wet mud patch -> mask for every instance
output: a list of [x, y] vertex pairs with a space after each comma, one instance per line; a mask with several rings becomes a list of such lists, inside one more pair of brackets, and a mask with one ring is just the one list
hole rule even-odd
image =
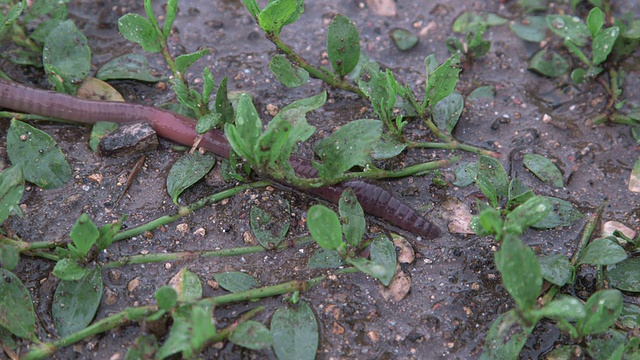
[[[383, 299], [377, 282], [363, 274], [330, 275], [327, 280], [303, 293], [301, 298], [310, 303], [320, 324], [319, 359], [356, 358], [370, 359], [477, 358], [481, 353], [485, 335], [495, 318], [516, 306], [503, 287], [493, 259], [498, 246], [489, 238], [450, 232], [451, 215], [441, 207], [450, 199], [457, 200], [475, 211], [475, 199], [482, 196], [476, 187], [437, 186], [433, 173], [384, 183], [396, 195], [425, 214], [444, 232], [435, 240], [419, 240], [407, 235], [417, 253], [416, 260], [401, 267], [411, 279], [411, 291], [398, 303]], [[618, 125], [594, 125], [586, 121], [603, 107], [603, 92], [596, 86], [589, 88], [564, 87], [526, 70], [532, 52], [504, 26], [491, 28], [486, 35], [492, 42], [492, 50], [464, 70], [457, 88], [464, 96], [480, 85], [495, 85], [496, 97], [468, 102], [453, 135], [462, 142], [502, 153], [501, 164], [539, 194], [568, 200], [589, 216], [607, 198], [603, 220], [617, 220], [631, 227], [638, 228], [640, 201], [627, 190], [629, 176], [637, 155], [637, 144], [626, 127]], [[60, 189], [45, 191], [30, 185], [23, 198], [25, 217], [7, 220], [5, 230], [28, 241], [65, 240], [80, 213], [87, 213], [96, 224], [105, 224], [127, 214], [124, 230], [178, 210], [164, 190], [169, 167], [182, 155], [163, 139], [159, 149], [146, 152], [147, 159], [126, 196], [117, 205], [113, 205], [123, 189], [122, 177], [140, 156], [102, 157], [88, 151], [88, 129], [67, 125], [37, 125], [57, 140], [73, 169], [73, 180]], [[364, 101], [314, 80], [299, 89], [288, 89], [281, 85], [268, 69], [269, 57], [276, 53], [239, 1], [182, 1], [171, 40], [172, 52], [183, 53], [206, 47], [212, 51], [186, 77], [195, 83], [204, 66], [210, 67], [217, 81], [228, 75], [230, 91], [248, 91], [264, 121], [271, 118], [270, 110], [326, 90], [330, 97], [326, 105], [307, 117], [319, 129], [312, 139], [319, 140], [350, 120], [376, 117]], [[424, 56], [435, 52], [441, 60], [448, 55], [444, 39], [451, 34], [451, 22], [464, 10], [487, 10], [513, 19], [519, 12], [498, 2], [462, 1], [426, 5], [420, 2], [398, 2], [395, 17], [380, 16], [365, 1], [339, 4], [322, 0], [308, 2], [303, 21], [285, 29], [283, 36], [304, 57], [327, 67], [325, 35], [328, 23], [337, 12], [352, 18], [361, 32], [362, 48], [416, 90], [424, 85]], [[274, 221], [292, 224], [284, 242], [291, 243], [307, 234], [306, 211], [321, 200], [284, 188], [249, 190], [153, 231], [114, 244], [99, 257], [102, 262], [136, 254], [225, 249], [256, 244], [250, 230], [250, 207], [282, 208], [284, 200], [290, 204], [289, 212], [282, 211]], [[195, 273], [203, 283], [205, 297], [224, 294], [212, 281], [214, 272], [244, 271], [266, 285], [321, 275], [328, 272], [305, 267], [316, 246], [306, 246], [226, 258], [187, 257], [179, 261], [104, 268], [104, 295], [96, 316], [97, 320], [132, 306], [155, 304], [153, 294], [184, 266]], [[142, 13], [141, 3], [133, 1], [71, 2], [70, 14], [90, 40], [96, 67], [121, 54], [142, 51], [117, 35], [117, 18], [127, 11]], [[51, 325], [51, 302], [57, 279], [51, 274], [54, 263], [24, 256], [15, 271], [31, 292], [38, 316], [38, 338], [52, 339], [58, 335]], [[122, 358], [141, 330], [163, 334], [167, 329], [150, 329], [143, 325], [127, 325], [58, 351], [57, 358]], [[585, 220], [570, 227], [546, 231], [527, 230], [521, 238], [538, 253], [572, 255]], [[548, 156], [560, 167], [566, 186], [559, 190], [543, 184], [523, 166], [522, 155], [530, 153]], [[542, 322], [534, 331], [521, 356], [525, 358], [539, 358], [567, 340], [549, 323]], [[127, 101], [159, 105], [173, 98], [173, 92], [148, 85], [116, 81]], [[250, 351], [227, 342], [208, 347], [202, 357], [227, 359], [274, 358], [272, 350]], [[385, 165], [391, 167], [446, 157], [451, 151], [412, 149]], [[407, 52], [398, 51], [388, 33], [399, 26], [419, 34], [419, 45]], [[257, 304], [246, 303], [216, 308], [216, 321], [223, 327]], [[201, 182], [180, 197], [183, 205], [224, 188], [225, 184]], [[267, 324], [275, 309], [285, 304], [281, 296], [259, 301], [267, 308], [255, 319]], [[410, 123], [407, 135], [423, 142], [433, 138], [425, 126]], [[584, 293], [593, 286], [592, 275], [582, 273], [576, 293]], [[638, 76], [628, 76], [627, 97], [636, 98]], [[385, 224], [369, 218], [369, 231], [389, 229]], [[313, 155], [312, 145], [302, 144], [298, 150], [303, 157]], [[454, 166], [440, 170], [442, 178], [452, 182]], [[11, 69], [18, 79], [35, 79], [35, 73], [24, 76], [20, 69]], [[159, 69], [165, 68], [160, 58], [149, 54], [150, 62]], [[0, 123], [0, 143], [5, 143], [8, 125]], [[630, 74], [637, 75], [637, 61], [625, 64]], [[478, 157], [463, 152], [461, 162], [475, 162]], [[618, 4], [619, 8], [639, 10], [630, 1]], [[0, 165], [9, 164], [4, 148], [0, 150]], [[100, 183], [90, 178], [94, 173], [102, 176]]]

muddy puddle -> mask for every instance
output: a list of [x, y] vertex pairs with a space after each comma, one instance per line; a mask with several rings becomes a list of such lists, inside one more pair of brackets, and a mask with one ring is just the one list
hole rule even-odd
[[[416, 261], [402, 266], [411, 279], [411, 292], [401, 302], [384, 301], [377, 282], [363, 274], [338, 275], [303, 293], [321, 324], [319, 359], [465, 359], [479, 357], [488, 328], [497, 316], [515, 306], [501, 284], [493, 259], [496, 245], [488, 238], [446, 231], [453, 220], [443, 204], [454, 200], [473, 207], [479, 191], [476, 187], [434, 186], [432, 175], [387, 182], [390, 188], [412, 206], [426, 210], [428, 217], [444, 231], [438, 239], [417, 241], [408, 234], [418, 253]], [[491, 51], [463, 71], [457, 90], [465, 95], [480, 86], [495, 85], [496, 97], [468, 103], [454, 134], [459, 141], [502, 153], [502, 166], [540, 194], [568, 200], [588, 216], [607, 199], [602, 221], [616, 220], [638, 230], [640, 198], [627, 190], [630, 172], [639, 152], [627, 126], [593, 125], [586, 120], [602, 110], [604, 93], [596, 87], [561, 89], [558, 82], [526, 71], [531, 51], [504, 26], [490, 28], [485, 37], [492, 42]], [[60, 189], [44, 191], [32, 185], [24, 192], [25, 218], [11, 218], [4, 227], [27, 241], [65, 240], [77, 217], [84, 211], [99, 225], [127, 215], [125, 226], [131, 227], [177, 210], [164, 188], [170, 165], [182, 155], [163, 139], [158, 150], [147, 152], [145, 164], [125, 197], [114, 205], [123, 188], [120, 179], [135, 164], [140, 154], [120, 158], [95, 156], [87, 147], [89, 129], [69, 125], [45, 125], [40, 127], [57, 139], [73, 169], [73, 180]], [[269, 58], [276, 52], [239, 1], [181, 1], [171, 42], [175, 54], [207, 47], [211, 52], [185, 76], [193, 82], [208, 65], [217, 81], [229, 77], [229, 90], [251, 92], [257, 109], [266, 121], [268, 104], [281, 108], [298, 99], [328, 90], [329, 103], [308, 116], [311, 123], [324, 135], [349, 120], [376, 116], [366, 103], [351, 94], [330, 88], [315, 79], [299, 89], [289, 89], [280, 84], [268, 69]], [[464, 10], [486, 10], [514, 20], [520, 15], [514, 1], [401, 1], [395, 2], [395, 16], [382, 16], [363, 1], [308, 1], [303, 20], [284, 29], [283, 36], [302, 56], [316, 64], [324, 63], [325, 36], [329, 20], [338, 12], [352, 18], [359, 29], [363, 49], [415, 90], [424, 86], [424, 57], [434, 52], [442, 62], [448, 55], [445, 39], [452, 34], [451, 23]], [[245, 232], [249, 231], [249, 210], [252, 205], [289, 201], [292, 209], [279, 220], [291, 222], [289, 241], [306, 234], [305, 211], [318, 200], [288, 189], [253, 189], [153, 232], [114, 244], [102, 257], [106, 260], [126, 255], [246, 246]], [[196, 273], [204, 284], [218, 271], [246, 271], [264, 285], [320, 275], [324, 272], [305, 268], [315, 246], [301, 248], [228, 258], [206, 258], [178, 262], [126, 266], [103, 270], [105, 295], [97, 313], [99, 319], [129, 307], [156, 303], [152, 294], [184, 266]], [[117, 34], [117, 18], [125, 12], [143, 13], [141, 1], [72, 1], [69, 5], [71, 16], [89, 39], [96, 67], [122, 54], [143, 51], [125, 41]], [[30, 290], [36, 306], [40, 339], [56, 338], [49, 309], [56, 282], [52, 262], [24, 257], [15, 271]], [[57, 358], [122, 359], [141, 329], [133, 324], [89, 339], [56, 353]], [[521, 239], [541, 253], [572, 255], [585, 219], [570, 227], [551, 231], [527, 230]], [[563, 173], [566, 187], [558, 190], [543, 184], [524, 168], [521, 155], [534, 152], [554, 160]], [[542, 322], [529, 340], [521, 357], [535, 359], [550, 351], [563, 338], [556, 328]], [[173, 98], [170, 90], [160, 91], [154, 85], [114, 82], [127, 100], [159, 105]], [[240, 359], [276, 358], [272, 351], [250, 351], [226, 342], [205, 351], [203, 358]], [[388, 35], [393, 28], [403, 28], [420, 35], [419, 45], [406, 53], [397, 49]], [[411, 150], [400, 157], [406, 164], [451, 156], [446, 150]], [[222, 327], [256, 304], [248, 303], [216, 309], [218, 324]], [[202, 181], [180, 198], [185, 204], [221, 189]], [[257, 303], [267, 308], [255, 319], [267, 324], [275, 309], [285, 304], [282, 298], [268, 298]], [[638, 99], [638, 68], [630, 62], [625, 97]], [[7, 66], [4, 70], [20, 81], [33, 81], [36, 74]], [[428, 130], [420, 124], [411, 124], [408, 131], [419, 140], [429, 140]], [[616, 2], [620, 12], [640, 10], [632, 0]], [[461, 162], [476, 162], [476, 155], [462, 152]], [[7, 121], [0, 123], [0, 142], [5, 143]], [[440, 170], [444, 179], [454, 179], [452, 167]], [[161, 58], [147, 54], [152, 64], [162, 70]], [[204, 285], [204, 296], [224, 293]], [[4, 148], [0, 148], [0, 162], [8, 163]], [[100, 183], [90, 180], [92, 173], [104, 176]], [[374, 218], [367, 224], [380, 227]]]

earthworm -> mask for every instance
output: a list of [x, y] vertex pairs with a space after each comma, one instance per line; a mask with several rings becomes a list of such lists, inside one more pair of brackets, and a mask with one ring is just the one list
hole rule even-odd
[[[197, 136], [195, 129], [196, 123], [193, 119], [161, 109], [145, 105], [120, 102], [98, 101], [80, 99], [69, 95], [46, 90], [37, 89], [0, 79], [0, 106], [17, 111], [90, 124], [102, 121], [109, 121], [119, 123], [149, 122], [159, 136], [190, 147]], [[318, 188], [304, 189], [305, 192], [321, 197], [333, 203], [337, 203], [343, 190], [348, 187], [353, 189], [363, 209], [367, 213], [381, 218], [398, 227], [416, 234], [424, 238], [434, 238], [439, 236], [441, 230], [379, 185], [361, 180], [352, 180], [335, 185]], [[214, 129], [204, 134], [199, 146], [219, 156], [228, 158], [231, 150], [230, 146], [221, 130]], [[290, 161], [297, 174], [302, 177], [314, 177], [317, 173], [308, 160], [293, 156]]]

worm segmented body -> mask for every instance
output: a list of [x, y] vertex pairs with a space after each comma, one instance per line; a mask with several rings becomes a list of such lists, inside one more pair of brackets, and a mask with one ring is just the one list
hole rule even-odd
[[[85, 100], [51, 91], [37, 89], [0, 79], [0, 106], [23, 112], [91, 124], [102, 121], [109, 121], [119, 123], [148, 122], [160, 136], [190, 147], [197, 136], [194, 120], [181, 115], [153, 107], [132, 103]], [[319, 188], [305, 189], [305, 192], [321, 197], [336, 204], [343, 190], [348, 187], [352, 188], [365, 212], [383, 219], [398, 227], [416, 234], [424, 238], [436, 238], [440, 233], [438, 228], [420, 215], [413, 209], [396, 198], [388, 191], [376, 184], [360, 180], [353, 180], [336, 185]], [[212, 130], [203, 135], [200, 146], [220, 156], [228, 157], [231, 149], [222, 131]], [[292, 156], [291, 165], [300, 177], [314, 177], [317, 173], [308, 160]]]

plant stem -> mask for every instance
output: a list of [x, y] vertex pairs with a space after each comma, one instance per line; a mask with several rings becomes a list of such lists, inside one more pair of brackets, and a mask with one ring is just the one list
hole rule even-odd
[[263, 187], [272, 183], [268, 181], [259, 181], [252, 183], [238, 186], [215, 194], [197, 201], [187, 206], [181, 207], [177, 214], [173, 215], [166, 215], [134, 228], [120, 232], [114, 236], [114, 241], [118, 241], [141, 234], [147, 231], [150, 231], [159, 227], [170, 223], [190, 214], [199, 209], [210, 204], [215, 203], [232, 196], [247, 189], [255, 187]]
[[144, 306], [136, 308], [128, 308], [118, 313], [98, 321], [82, 330], [50, 343], [43, 343], [36, 346], [21, 358], [22, 360], [41, 359], [51, 357], [57, 351], [63, 347], [71, 345], [88, 337], [94, 335], [101, 333], [122, 325], [134, 319], [145, 317], [157, 311], [157, 306]]
[[[108, 262], [102, 265], [105, 268], [109, 268], [122, 266], [130, 264], [136, 264], [160, 262], [173, 261], [186, 261], [196, 257], [219, 257], [236, 256], [262, 252], [266, 249], [261, 246], [250, 246], [248, 247], [241, 247], [229, 249], [215, 250], [189, 251], [167, 253], [136, 255], [122, 257], [118, 260]], [[306, 236], [295, 242], [293, 246], [301, 246], [314, 240], [310, 237]], [[288, 244], [283, 242], [275, 248], [279, 250], [287, 248]]]
[[327, 276], [319, 276], [306, 281], [300, 280], [295, 280], [283, 283], [277, 285], [267, 286], [259, 288], [225, 295], [200, 300], [196, 303], [203, 305], [208, 305], [213, 306], [222, 305], [249, 300], [253, 300], [298, 291], [302, 292], [324, 280]]
[[453, 141], [445, 143], [431, 142], [406, 142], [407, 147], [412, 148], [422, 148], [445, 149], [449, 149], [453, 150], [457, 149], [473, 153], [480, 155], [484, 155], [496, 158], [500, 158], [502, 154], [489, 150], [481, 149], [473, 146], [460, 143], [455, 140], [451, 140]]
[[354, 93], [366, 100], [365, 94], [358, 87], [351, 84], [347, 81], [324, 69], [319, 69], [312, 65], [299, 55], [285, 43], [282, 40], [277, 34], [270, 32], [265, 33], [268, 40], [269, 40], [292, 61], [297, 64], [305, 70], [312, 76], [323, 81], [333, 87]]

